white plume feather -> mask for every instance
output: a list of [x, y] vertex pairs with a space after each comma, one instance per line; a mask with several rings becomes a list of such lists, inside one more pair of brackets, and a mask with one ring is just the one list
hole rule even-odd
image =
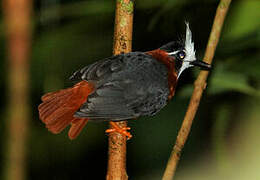
[[189, 63], [196, 60], [194, 45], [194, 42], [192, 42], [192, 33], [189, 27], [189, 23], [187, 21], [186, 24], [186, 29], [185, 46], [185, 51], [186, 55], [183, 61], [183, 63], [180, 69], [178, 75], [178, 79], [180, 75], [185, 69], [194, 66]]

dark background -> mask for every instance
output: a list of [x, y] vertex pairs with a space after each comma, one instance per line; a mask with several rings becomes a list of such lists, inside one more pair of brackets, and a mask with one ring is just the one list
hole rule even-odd
[[[88, 123], [78, 138], [72, 141], [67, 138], [67, 130], [55, 136], [48, 131], [38, 117], [37, 107], [40, 103], [40, 97], [45, 93], [73, 85], [68, 78], [75, 70], [112, 54], [115, 1], [103, 0], [39, 0], [34, 2], [33, 9], [32, 26], [33, 32], [30, 65], [30, 116], [29, 139], [26, 146], [27, 151], [26, 166], [27, 179], [36, 179], [40, 180], [53, 179], [104, 179], [106, 174], [107, 158], [107, 137], [104, 131], [107, 127], [107, 123]], [[208, 80], [208, 85], [202, 99], [188, 140], [185, 146], [177, 172], [177, 179], [218, 179], [223, 176], [227, 179], [260, 179], [259, 167], [260, 153], [259, 133], [260, 123], [260, 105], [259, 101], [260, 91], [260, 15], [259, 11], [260, 5], [259, 0], [234, 0], [228, 13], [213, 63], [213, 69]], [[182, 121], [191, 95], [193, 83], [199, 71], [195, 69], [191, 69], [184, 72], [180, 78], [175, 96], [168, 106], [153, 117], [145, 117], [128, 122], [134, 136], [127, 144], [127, 171], [130, 179], [138, 180], [155, 179], [160, 179], [162, 175]], [[188, 0], [184, 1], [170, 0], [136, 0], [134, 14], [133, 51], [147, 51], [157, 48], [170, 41], [185, 37], [185, 21], [189, 21], [198, 58], [202, 58], [210, 32], [218, 2], [214, 0]], [[7, 126], [7, 110], [8, 94], [6, 86], [8, 82], [6, 76], [8, 69], [6, 57], [6, 41], [4, 30], [2, 12], [0, 18], [0, 90], [1, 94], [0, 109], [0, 129], [1, 149], [0, 160], [1, 174], [4, 174], [5, 165]]]

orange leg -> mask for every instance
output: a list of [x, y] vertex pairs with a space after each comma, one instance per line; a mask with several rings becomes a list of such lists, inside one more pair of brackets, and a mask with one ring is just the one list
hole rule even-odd
[[126, 130], [130, 130], [132, 128], [128, 127], [124, 127], [122, 128], [118, 126], [115, 122], [111, 122], [110, 120], [109, 124], [110, 123], [112, 127], [111, 129], [108, 129], [104, 132], [109, 133], [117, 132], [127, 137], [127, 140], [131, 139], [132, 137], [131, 133]]

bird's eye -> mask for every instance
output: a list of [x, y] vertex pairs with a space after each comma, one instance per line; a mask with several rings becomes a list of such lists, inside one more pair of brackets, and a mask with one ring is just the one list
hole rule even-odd
[[179, 51], [177, 54], [178, 58], [180, 59], [184, 59], [186, 55], [184, 51]]

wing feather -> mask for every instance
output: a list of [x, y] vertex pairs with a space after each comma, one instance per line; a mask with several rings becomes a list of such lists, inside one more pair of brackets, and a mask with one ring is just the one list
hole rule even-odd
[[150, 55], [140, 52], [135, 52], [111, 57], [84, 68], [74, 73], [71, 79], [79, 78], [82, 79], [95, 82], [95, 92], [89, 95], [87, 100], [74, 115], [77, 118], [88, 118], [91, 120], [111, 120], [115, 121], [135, 118], [141, 115], [152, 115], [159, 111], [166, 103], [169, 92], [168, 88], [167, 67], [163, 64], [154, 59]]

